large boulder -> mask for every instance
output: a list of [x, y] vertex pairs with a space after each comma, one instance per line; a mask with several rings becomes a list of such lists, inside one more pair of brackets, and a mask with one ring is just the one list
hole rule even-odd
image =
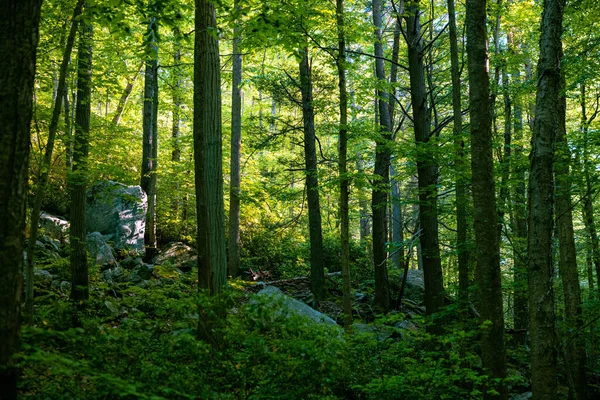
[[193, 266], [197, 266], [197, 256], [195, 250], [181, 242], [171, 243], [163, 252], [154, 258], [153, 263], [157, 265], [162, 265], [168, 262], [172, 267], [177, 268], [184, 272], [191, 270]]
[[87, 196], [86, 223], [88, 232], [99, 232], [103, 235], [110, 235], [116, 249], [134, 250], [140, 252], [144, 252], [144, 242], [145, 222], [147, 207], [147, 197], [140, 186], [127, 186], [123, 184], [111, 181], [105, 181], [97, 184], [88, 189]]
[[70, 224], [67, 220], [50, 214], [42, 211], [39, 217], [39, 227], [43, 229], [45, 235], [46, 235], [63, 243], [67, 242], [69, 238], [69, 228]]
[[404, 298], [411, 300], [417, 303], [422, 303], [424, 300], [424, 276], [423, 271], [419, 270], [412, 269], [408, 271], [405, 289]]
[[103, 235], [97, 231], [87, 234], [86, 239], [89, 258], [93, 261], [95, 265], [99, 266], [102, 270], [118, 266], [114, 251], [110, 245], [106, 241]]
[[280, 314], [285, 317], [288, 317], [292, 315], [298, 315], [307, 317], [317, 323], [322, 323], [328, 325], [337, 326], [336, 322], [330, 317], [314, 309], [302, 302], [284, 294], [281, 290], [274, 286], [267, 286], [255, 295], [255, 298], [262, 302], [274, 304], [276, 303], [281, 305], [281, 307], [273, 313]]

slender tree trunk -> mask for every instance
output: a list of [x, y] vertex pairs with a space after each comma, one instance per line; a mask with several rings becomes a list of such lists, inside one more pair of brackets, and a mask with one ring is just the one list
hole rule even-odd
[[141, 63], [137, 70], [131, 79], [127, 81], [127, 85], [125, 85], [125, 89], [123, 89], [123, 94], [122, 94], [116, 109], [115, 114], [112, 120], [113, 125], [118, 126], [124, 111], [132, 91], [133, 91], [133, 86], [137, 80], [137, 78], [140, 74], [145, 63]]
[[[558, 227], [559, 249], [559, 268], [563, 286], [565, 310], [565, 316], [569, 330], [576, 331], [583, 327], [581, 300], [581, 291], [579, 281], [574, 234], [571, 195], [571, 178], [569, 174], [570, 158], [570, 152], [566, 136], [566, 96], [560, 95], [558, 113], [559, 121], [556, 136], [554, 173], [556, 182], [555, 200], [556, 204], [555, 214]], [[586, 389], [585, 356], [585, 341], [583, 335], [572, 338], [570, 336], [566, 345], [566, 365], [569, 377], [570, 398], [580, 400], [587, 399]], [[563, 76], [562, 90], [564, 90], [564, 78]]]
[[347, 128], [348, 120], [347, 113], [348, 103], [346, 73], [346, 57], [345, 46], [346, 48], [344, 17], [344, 0], [336, 0], [336, 18], [338, 38], [338, 51], [336, 63], [338, 72], [340, 127], [339, 128], [339, 157], [340, 197], [339, 207], [341, 226], [341, 263], [343, 286], [343, 297], [344, 327], [347, 331], [351, 330], [352, 324], [352, 307], [350, 273], [350, 247], [349, 242], [350, 238], [349, 225], [349, 189], [350, 181], [347, 168], [347, 149], [348, 133]]
[[[375, 305], [383, 310], [388, 310], [390, 306], [390, 300], [387, 263], [387, 251], [386, 247], [387, 237], [387, 205], [389, 186], [389, 169], [391, 154], [389, 147], [391, 137], [392, 127], [388, 104], [388, 94], [383, 90], [377, 90], [377, 108], [379, 116], [379, 131], [376, 140], [374, 175], [375, 179], [372, 195], [373, 235], [373, 257], [375, 276]], [[382, 28], [382, 0], [372, 0], [373, 20], [375, 27], [375, 42], [374, 46], [376, 79], [381, 82], [386, 81], [383, 57]]]
[[[514, 318], [515, 340], [518, 345], [525, 345], [529, 321], [528, 319], [527, 270], [526, 254], [527, 248], [527, 214], [526, 181], [527, 159], [523, 154], [523, 150], [520, 144], [523, 138], [522, 98], [515, 95], [514, 102], [514, 129], [515, 143], [514, 158], [511, 164], [513, 179], [515, 181], [512, 212], [514, 213], [514, 243], [513, 250], [514, 270], [513, 274], [514, 298]], [[513, 83], [520, 82], [519, 71], [514, 71], [513, 76]]]
[[559, 122], [557, 111], [559, 107], [561, 83], [560, 61], [562, 57], [562, 19], [565, 0], [545, 0], [541, 26], [540, 51], [538, 66], [537, 92], [530, 164], [528, 205], [529, 213], [528, 254], [529, 310], [530, 320], [532, 388], [533, 395], [536, 400], [555, 399], [557, 390], [557, 364], [553, 281], [552, 244], [553, 222], [553, 194], [554, 190], [553, 169], [555, 135]]
[[68, 87], [66, 84], [63, 97], [64, 112], [65, 130], [64, 136], [65, 152], [65, 164], [68, 172], [72, 171], [73, 157], [73, 151], [71, 119], [71, 108], [68, 96]]
[[157, 136], [158, 86], [158, 46], [157, 42], [158, 28], [157, 18], [154, 14], [156, 5], [153, 0], [149, 0], [148, 7], [150, 14], [147, 32], [147, 58], [146, 62], [143, 113], [143, 125], [142, 164], [140, 186], [148, 196], [148, 207], [146, 217], [144, 238], [146, 250], [146, 259], [150, 260], [156, 252], [156, 194], [157, 144]]
[[308, 48], [306, 47], [302, 50], [303, 56], [299, 66], [301, 83], [304, 135], [304, 144], [306, 175], [306, 185], [309, 221], [310, 247], [311, 273], [311, 289], [314, 297], [317, 301], [322, 299], [324, 295], [324, 269], [322, 235], [320, 202], [319, 201], [316, 140], [314, 122], [314, 109], [312, 93], [312, 73], [309, 58]]
[[453, 117], [453, 135], [456, 152], [454, 164], [456, 176], [456, 207], [457, 229], [456, 247], [458, 252], [459, 298], [459, 305], [463, 322], [468, 316], [469, 292], [469, 267], [470, 253], [467, 240], [468, 225], [467, 218], [467, 207], [468, 197], [466, 188], [468, 183], [465, 169], [466, 161], [464, 151], [465, 143], [462, 131], [461, 83], [455, 7], [454, 0], [448, 0], [449, 29], [451, 62], [452, 95]]
[[[586, 97], [586, 85], [584, 81], [581, 85], [581, 128], [584, 140], [583, 145], [583, 174], [584, 180], [583, 184], [584, 192], [582, 193], [583, 203], [583, 210], [584, 220], [591, 247], [592, 259], [596, 272], [598, 286], [600, 289], [600, 243], [595, 222], [593, 202], [592, 199], [593, 193], [591, 181], [591, 170], [593, 169], [589, 157], [589, 125], [591, 122], [587, 116]], [[600, 290], [598, 295], [600, 298]]]
[[[228, 264], [229, 275], [234, 277], [239, 274], [240, 262], [240, 195], [241, 173], [240, 165], [241, 153], [241, 136], [242, 132], [241, 125], [242, 121], [241, 108], [242, 56], [240, 52], [241, 36], [241, 26], [239, 21], [237, 21], [234, 28], [233, 50], [232, 83], [232, 107], [231, 140], [230, 181], [229, 231], [228, 240], [228, 251], [229, 255]], [[234, 0], [234, 10], [239, 11], [239, 0]]]
[[73, 163], [73, 171], [69, 176], [71, 196], [70, 235], [71, 291], [70, 298], [77, 302], [83, 302], [89, 298], [88, 279], [88, 268], [86, 234], [86, 198], [87, 176], [87, 165], [89, 142], [91, 103], [92, 56], [92, 38], [93, 30], [92, 26], [83, 22], [81, 28], [78, 56], [78, 74]]
[[18, 372], [14, 365], [13, 355], [18, 349], [20, 330], [21, 299], [23, 286], [23, 256], [25, 233], [26, 201], [29, 161], [30, 126], [32, 115], [32, 105], [41, 0], [9, 0], [0, 3], [0, 72], [0, 174], [0, 213], [2, 220], [0, 228], [0, 311], [0, 398], [8, 400], [17, 400], [17, 382]]
[[[488, 61], [486, 19], [486, 0], [467, 0], [466, 7], [467, 42], [469, 81], [469, 96], [471, 131], [471, 152], [472, 186], [474, 210], [474, 224], [477, 268], [476, 272], [479, 289], [479, 305], [482, 324], [486, 325], [481, 331], [481, 346], [482, 364], [485, 374], [491, 378], [501, 380], [506, 377], [506, 359], [504, 343], [504, 326], [500, 260], [498, 220], [493, 169], [492, 140], [492, 115], [489, 97], [490, 91], [487, 67]], [[507, 399], [509, 393], [504, 382], [491, 382], [484, 390], [484, 399]], [[493, 388], [498, 394], [493, 396], [489, 390]]]
[[[211, 295], [219, 294], [226, 282], [227, 274], [223, 189], [222, 157], [221, 104], [219, 47], [218, 38], [213, 34], [217, 30], [215, 4], [206, 0], [196, 0], [195, 23], [194, 88], [194, 152], [198, 237], [197, 241], [198, 251], [198, 272], [199, 288], [208, 290]], [[199, 332], [202, 328], [202, 321], [199, 321]]]
[[[425, 80], [425, 68], [423, 60], [423, 49], [419, 2], [411, 2], [407, 9], [406, 24], [406, 38], [408, 49], [408, 66], [410, 78], [411, 99], [413, 110], [414, 133], [417, 146], [416, 156], [419, 196], [419, 215], [422, 234], [420, 238], [425, 282], [425, 302], [426, 312], [429, 316], [439, 311], [444, 306], [443, 285], [443, 280], [439, 244], [437, 214], [437, 171], [438, 167], [435, 157], [429, 149], [434, 145], [430, 142], [431, 132], [431, 122], [427, 99], [427, 92]], [[433, 326], [434, 331], [439, 330]]]
[[[53, 150], [63, 101], [62, 97], [58, 96], [55, 102], [52, 116], [49, 128], [49, 134], [45, 152], [36, 188], [33, 208], [30, 219], [30, 234], [27, 252], [27, 282], [26, 295], [25, 318], [30, 321], [33, 311], [33, 282], [34, 278], [33, 273], [35, 262], [35, 245], [37, 236], [39, 217], [51, 166]], [[58, 93], [63, 93], [65, 89], [66, 74], [77, 30], [78, 22], [78, 18], [82, 11], [84, 0], [78, 0], [73, 13], [72, 23], [64, 52], [59, 74], [58, 89]]]

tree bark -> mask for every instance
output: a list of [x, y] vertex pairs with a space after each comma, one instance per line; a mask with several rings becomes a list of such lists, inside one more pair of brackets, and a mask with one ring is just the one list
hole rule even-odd
[[[413, 110], [414, 134], [417, 147], [416, 154], [417, 173], [418, 177], [420, 227], [423, 233], [420, 238], [425, 284], [425, 300], [426, 314], [431, 315], [439, 311], [444, 306], [443, 285], [443, 280], [439, 247], [437, 197], [437, 176], [438, 164], [430, 150], [433, 145], [430, 141], [431, 133], [431, 126], [430, 111], [428, 105], [425, 78], [425, 68], [423, 60], [423, 46], [419, 2], [411, 2], [407, 9], [406, 22], [406, 38], [408, 49], [408, 66], [410, 78], [411, 99]], [[432, 331], [439, 331], [439, 327], [432, 326]]]
[[561, 84], [560, 62], [562, 57], [562, 21], [564, 0], [545, 0], [541, 26], [540, 49], [540, 58], [538, 62], [538, 72], [535, 116], [530, 159], [529, 190], [528, 202], [529, 214], [528, 250], [529, 257], [528, 268], [528, 283], [531, 348], [532, 393], [536, 400], [555, 399], [557, 390], [557, 365], [553, 280], [552, 245], [553, 223], [553, 194], [554, 190], [553, 169], [555, 134], [558, 128], [559, 120], [556, 111], [559, 107]]
[[[233, 278], [239, 274], [240, 262], [240, 199], [241, 169], [240, 165], [241, 155], [242, 116], [241, 109], [242, 56], [240, 52], [241, 42], [241, 22], [236, 20], [234, 29], [232, 71], [232, 107], [231, 140], [230, 179], [230, 195], [229, 218], [228, 247], [228, 272]], [[234, 9], [239, 12], [239, 0], [234, 0]]]
[[154, 0], [149, 0], [148, 9], [150, 14], [147, 31], [146, 58], [143, 115], [142, 162], [140, 186], [148, 196], [148, 207], [146, 217], [144, 238], [146, 250], [146, 257], [149, 261], [156, 252], [156, 188], [157, 150], [158, 146], [157, 139], [158, 85], [157, 75], [158, 71], [158, 46], [157, 42], [158, 26]]
[[73, 163], [73, 172], [68, 176], [71, 195], [70, 233], [70, 241], [71, 251], [70, 255], [71, 273], [71, 290], [70, 299], [78, 302], [83, 302], [89, 298], [88, 279], [88, 268], [86, 234], [86, 204], [87, 166], [89, 146], [90, 119], [91, 109], [92, 49], [92, 39], [93, 29], [91, 25], [82, 22], [79, 43], [78, 62], [77, 97], [75, 124]]
[[[566, 136], [566, 96], [560, 95], [558, 113], [559, 121], [556, 136], [554, 173], [556, 182], [555, 198], [556, 206], [555, 214], [558, 227], [559, 251], [559, 269], [563, 287], [566, 323], [570, 331], [577, 331], [583, 326], [581, 298], [573, 223], [571, 194], [570, 159], [570, 152]], [[585, 341], [583, 335], [572, 338], [568, 337], [566, 347], [566, 368], [569, 376], [570, 398], [580, 400], [587, 399], [586, 389], [587, 385], [586, 381], [585, 364], [586, 357], [585, 350]], [[564, 90], [564, 76], [561, 88]]]
[[346, 331], [350, 331], [352, 326], [352, 298], [350, 276], [350, 247], [349, 243], [350, 239], [349, 224], [349, 191], [350, 181], [347, 168], [347, 152], [348, 132], [347, 128], [348, 120], [347, 112], [348, 106], [347, 86], [346, 77], [346, 54], [345, 49], [346, 45], [344, 17], [344, 0], [336, 0], [336, 19], [338, 39], [338, 50], [336, 63], [338, 72], [339, 100], [339, 156], [340, 196], [339, 205], [341, 232], [340, 236], [341, 240], [341, 264], [343, 287], [343, 297], [344, 327]]
[[[469, 94], [471, 137], [471, 154], [472, 186], [474, 210], [474, 225], [477, 267], [476, 272], [479, 289], [479, 307], [483, 326], [481, 334], [481, 354], [484, 373], [493, 379], [501, 380], [506, 377], [506, 359], [504, 343], [504, 326], [500, 260], [498, 220], [493, 169], [492, 140], [492, 117], [490, 101], [490, 88], [489, 84], [486, 21], [486, 0], [467, 0], [466, 7], [467, 45], [469, 80]], [[484, 390], [483, 398], [490, 399], [494, 398], [505, 399], [509, 396], [505, 383], [491, 381]], [[497, 394], [493, 396], [489, 389], [494, 389]]]
[[464, 152], [465, 142], [462, 131], [461, 83], [455, 5], [454, 0], [448, 0], [449, 31], [450, 43], [451, 67], [452, 93], [453, 121], [453, 135], [456, 152], [454, 163], [456, 178], [455, 182], [456, 190], [456, 209], [457, 229], [456, 246], [458, 254], [459, 296], [459, 305], [463, 322], [468, 317], [469, 292], [469, 272], [470, 252], [468, 242], [467, 204], [468, 200], [467, 190], [468, 178], [465, 170], [466, 160]]
[[304, 145], [306, 176], [306, 185], [309, 221], [310, 249], [311, 277], [311, 290], [316, 301], [323, 299], [324, 294], [324, 268], [320, 203], [319, 198], [316, 141], [314, 122], [314, 110], [312, 90], [312, 73], [309, 58], [308, 48], [306, 46], [302, 51], [303, 57], [299, 65], [302, 99], [302, 103], [304, 134]]
[[[37, 236], [39, 217], [47, 183], [51, 166], [53, 152], [63, 100], [61, 96], [57, 96], [54, 106], [49, 129], [48, 139], [35, 193], [34, 203], [30, 219], [30, 234], [27, 252], [27, 282], [26, 295], [25, 318], [30, 319], [33, 312], [33, 284], [34, 278], [33, 273], [35, 262], [35, 245]], [[82, 11], [84, 0], [78, 0], [73, 12], [72, 23], [64, 52], [59, 74], [58, 89], [58, 93], [64, 93], [67, 70], [78, 27], [78, 18]]]
[[29, 158], [30, 126], [32, 115], [32, 105], [41, 0], [9, 0], [0, 3], [0, 81], [0, 174], [0, 213], [2, 220], [0, 227], [0, 305], [0, 391], [2, 399], [17, 400], [17, 371], [14, 364], [13, 355], [17, 350], [19, 341], [21, 301], [23, 285], [23, 256], [25, 233], [25, 221]]
[[124, 89], [116, 109], [115, 114], [112, 120], [113, 125], [118, 126], [126, 105], [129, 98], [133, 89], [135, 83], [140, 73], [144, 63], [142, 63], [137, 70], [134, 75], [132, 79], [128, 80], [128, 81]]
[[[194, 104], [194, 154], [198, 237], [197, 241], [198, 251], [198, 276], [199, 288], [208, 290], [211, 295], [219, 294], [226, 282], [227, 272], [223, 193], [222, 157], [221, 104], [219, 46], [218, 40], [214, 33], [217, 29], [215, 5], [211, 2], [206, 0], [195, 0]], [[203, 327], [199, 321], [199, 332]]]
[[[375, 288], [375, 305], [383, 311], [390, 309], [390, 300], [387, 261], [387, 251], [386, 247], [387, 237], [387, 205], [389, 186], [389, 169], [391, 154], [389, 147], [391, 139], [392, 127], [388, 104], [388, 94], [385, 90], [377, 89], [377, 108], [379, 116], [379, 131], [376, 141], [374, 175], [374, 186], [372, 192], [372, 209], [373, 229], [372, 233]], [[375, 41], [374, 46], [376, 79], [383, 84], [386, 80], [383, 57], [382, 28], [382, 0], [372, 0], [373, 12], [373, 21], [375, 28]]]

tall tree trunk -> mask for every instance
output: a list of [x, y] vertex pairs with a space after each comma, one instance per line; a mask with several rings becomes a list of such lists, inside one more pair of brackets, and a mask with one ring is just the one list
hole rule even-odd
[[156, 252], [156, 194], [157, 142], [157, 128], [156, 124], [158, 107], [158, 81], [157, 77], [158, 69], [158, 46], [157, 42], [158, 26], [154, 0], [149, 0], [148, 4], [149, 16], [147, 32], [145, 79], [143, 113], [142, 164], [140, 186], [147, 195], [148, 203], [145, 225], [145, 233], [144, 238], [146, 250], [146, 259], [150, 260]]
[[68, 92], [69, 92], [68, 85], [65, 85], [65, 88], [63, 96], [64, 114], [65, 130], [64, 134], [65, 156], [65, 164], [68, 173], [72, 170], [73, 158], [73, 151], [71, 119], [71, 106], [69, 101]]
[[[582, 328], [583, 324], [581, 302], [581, 293], [579, 281], [574, 234], [571, 195], [571, 178], [569, 174], [570, 158], [570, 152], [566, 136], [566, 97], [561, 95], [559, 101], [558, 115], [559, 121], [556, 133], [555, 158], [554, 171], [556, 183], [555, 199], [556, 205], [555, 213], [558, 227], [559, 249], [559, 266], [563, 287], [566, 320], [569, 330], [576, 331]], [[585, 355], [585, 341], [583, 335], [572, 338], [568, 337], [566, 347], [566, 365], [569, 377], [570, 398], [580, 400], [587, 399], [586, 390]], [[564, 76], [561, 88], [564, 90]]]
[[459, 298], [459, 305], [463, 322], [468, 315], [469, 291], [469, 267], [470, 253], [467, 240], [468, 225], [467, 218], [467, 204], [468, 200], [467, 189], [467, 181], [465, 167], [466, 161], [464, 151], [465, 143], [462, 130], [461, 83], [455, 7], [454, 0], [448, 0], [449, 31], [450, 43], [451, 67], [452, 93], [453, 119], [453, 135], [456, 152], [454, 163], [456, 178], [455, 182], [456, 188], [456, 207], [457, 229], [456, 247], [458, 252]]
[[75, 122], [73, 165], [73, 172], [68, 176], [71, 195], [70, 237], [71, 291], [70, 298], [78, 303], [89, 299], [88, 278], [88, 268], [86, 234], [86, 198], [87, 176], [91, 104], [92, 57], [92, 39], [93, 29], [91, 25], [82, 22], [79, 42], [78, 61], [77, 100]]
[[0, 174], [0, 213], [2, 220], [0, 227], [0, 305], [0, 392], [3, 399], [10, 400], [17, 400], [17, 370], [14, 365], [13, 354], [17, 351], [20, 331], [20, 322], [21, 300], [23, 285], [23, 256], [25, 233], [26, 199], [29, 163], [30, 126], [32, 115], [32, 105], [41, 0], [9, 0], [0, 3], [0, 72]]
[[530, 165], [528, 203], [529, 213], [528, 251], [529, 257], [528, 268], [531, 351], [532, 391], [536, 400], [555, 399], [557, 387], [557, 365], [553, 281], [552, 244], [553, 222], [553, 194], [554, 190], [553, 169], [555, 134], [558, 128], [559, 120], [556, 111], [559, 107], [561, 82], [560, 62], [562, 57], [562, 19], [565, 0], [545, 0], [541, 26], [540, 51], [540, 58], [538, 62], [538, 74], [534, 124]]
[[[234, 277], [239, 274], [240, 262], [240, 195], [241, 173], [240, 165], [241, 153], [241, 136], [242, 132], [241, 125], [242, 121], [241, 106], [242, 59], [240, 46], [241, 42], [241, 25], [240, 21], [236, 21], [234, 29], [233, 49], [232, 84], [232, 107], [231, 140], [230, 181], [229, 231], [228, 240], [228, 251], [229, 255], [228, 264], [229, 275]], [[234, 8], [237, 13], [240, 9], [239, 0], [234, 0]]]
[[309, 220], [310, 248], [311, 278], [311, 289], [315, 300], [321, 300], [324, 295], [324, 270], [321, 215], [318, 186], [318, 178], [316, 144], [316, 140], [314, 122], [314, 109], [312, 93], [312, 73], [309, 58], [308, 48], [306, 46], [302, 51], [303, 57], [299, 64], [302, 99], [303, 122], [304, 128], [304, 144], [306, 175], [306, 185]]
[[[194, 154], [198, 237], [197, 241], [198, 251], [198, 280], [200, 289], [207, 289], [212, 296], [218, 294], [226, 283], [227, 271], [223, 192], [222, 159], [221, 104], [219, 48], [218, 38], [213, 34], [217, 29], [215, 8], [213, 3], [207, 0], [196, 0], [195, 23], [194, 88]], [[199, 321], [199, 330], [203, 328]]]
[[[27, 250], [27, 282], [26, 295], [25, 318], [30, 319], [33, 312], [33, 282], [34, 278], [33, 273], [35, 262], [35, 245], [37, 236], [39, 217], [51, 166], [52, 157], [58, 124], [62, 107], [62, 97], [58, 96], [54, 104], [52, 116], [49, 128], [49, 133], [45, 152], [35, 193], [34, 203], [30, 219], [30, 235]], [[72, 23], [64, 52], [59, 74], [58, 89], [58, 93], [63, 93], [65, 89], [65, 84], [68, 66], [77, 30], [79, 18], [78, 18], [82, 11], [84, 0], [78, 0], [73, 12]]]
[[336, 61], [338, 73], [340, 126], [339, 129], [339, 158], [340, 194], [339, 208], [341, 225], [341, 263], [343, 286], [343, 297], [344, 327], [347, 331], [351, 330], [352, 322], [352, 307], [350, 273], [350, 247], [349, 242], [350, 238], [349, 225], [349, 189], [350, 181], [347, 168], [347, 149], [348, 133], [347, 129], [348, 119], [347, 115], [348, 103], [346, 75], [346, 57], [345, 46], [346, 48], [344, 17], [344, 0], [336, 0], [336, 19], [338, 39], [338, 52]]
[[[434, 145], [430, 142], [431, 132], [431, 126], [430, 113], [427, 100], [427, 92], [425, 80], [425, 68], [423, 60], [423, 49], [419, 2], [411, 2], [407, 9], [406, 22], [406, 38], [408, 49], [408, 66], [410, 78], [411, 99], [413, 110], [413, 117], [415, 141], [417, 145], [416, 157], [419, 195], [419, 215], [422, 234], [420, 238], [425, 282], [425, 302], [426, 312], [429, 316], [439, 311], [444, 306], [443, 285], [443, 280], [439, 244], [437, 214], [437, 173], [438, 167], [435, 157], [429, 149]], [[439, 330], [433, 327], [434, 332]]]
[[114, 117], [113, 116], [112, 123], [116, 126], [118, 126], [128, 100], [130, 96], [134, 86], [136, 80], [140, 73], [144, 63], [141, 63], [132, 79], [128, 80], [117, 106]]
[[[589, 125], [591, 122], [587, 115], [586, 98], [586, 84], [584, 80], [581, 85], [581, 97], [580, 101], [581, 109], [581, 128], [583, 135], [583, 174], [584, 180], [582, 197], [583, 199], [583, 208], [584, 222], [590, 242], [592, 259], [596, 272], [596, 276], [599, 289], [600, 289], [600, 243], [595, 222], [593, 202], [593, 197], [591, 175], [592, 166], [589, 157]], [[598, 295], [600, 296], [600, 290]]]
[[[514, 129], [515, 145], [513, 161], [511, 164], [513, 179], [515, 183], [511, 210], [514, 215], [514, 239], [513, 254], [514, 266], [513, 279], [514, 301], [514, 318], [515, 340], [518, 345], [525, 345], [529, 321], [528, 316], [527, 279], [527, 264], [526, 260], [527, 242], [527, 213], [526, 182], [527, 160], [523, 153], [521, 142], [523, 138], [523, 127], [522, 98], [516, 94], [513, 101], [514, 113]], [[519, 71], [514, 71], [513, 76], [513, 84], [520, 82]]]
[[[489, 96], [490, 91], [487, 67], [488, 61], [486, 19], [486, 0], [467, 0], [466, 7], [467, 42], [469, 81], [469, 92], [471, 135], [471, 154], [472, 186], [474, 210], [474, 225], [477, 268], [476, 272], [479, 288], [479, 305], [482, 323], [486, 325], [481, 331], [481, 346], [482, 364], [485, 374], [496, 380], [503, 380], [506, 376], [506, 359], [504, 343], [504, 326], [500, 260], [498, 220], [493, 169], [492, 140], [492, 116]], [[508, 395], [507, 386], [502, 382], [492, 382], [484, 390], [484, 398], [493, 398], [506, 399]], [[491, 394], [492, 387], [496, 391], [496, 395]]]
[[[383, 310], [388, 310], [390, 306], [390, 300], [387, 263], [387, 251], [386, 247], [387, 237], [387, 202], [389, 186], [389, 169], [391, 154], [389, 147], [392, 131], [392, 127], [388, 104], [388, 94], [383, 90], [377, 90], [377, 108], [379, 116], [379, 131], [376, 140], [374, 175], [375, 179], [372, 195], [372, 207], [373, 229], [372, 233], [375, 286], [375, 305]], [[376, 79], [382, 83], [386, 81], [383, 57], [382, 28], [382, 0], [372, 0], [373, 21], [375, 28], [375, 41], [374, 46]]]

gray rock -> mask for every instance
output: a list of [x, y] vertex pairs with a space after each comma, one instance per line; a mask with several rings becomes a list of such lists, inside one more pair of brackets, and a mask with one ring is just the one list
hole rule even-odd
[[119, 266], [113, 249], [106, 241], [102, 234], [98, 232], [92, 232], [87, 235], [86, 239], [89, 257], [94, 263], [102, 269], [117, 267]]
[[39, 227], [43, 229], [45, 234], [46, 235], [63, 243], [68, 242], [69, 238], [69, 228], [70, 224], [67, 220], [57, 216], [54, 216], [43, 211], [41, 211], [39, 219]]
[[532, 392], [526, 392], [519, 395], [514, 396], [510, 399], [513, 400], [527, 400], [532, 398]]
[[135, 250], [141, 254], [144, 250], [144, 242], [145, 220], [147, 208], [147, 196], [139, 186], [127, 186], [123, 184], [111, 181], [104, 181], [95, 185], [88, 190], [87, 195], [86, 224], [88, 232], [99, 232], [104, 235], [111, 235], [115, 243], [115, 249]]
[[330, 317], [315, 310], [304, 303], [284, 294], [281, 290], [274, 286], [267, 286], [255, 295], [255, 299], [259, 299], [268, 303], [280, 303], [283, 307], [280, 309], [273, 312], [276, 313], [280, 313], [284, 316], [298, 315], [307, 317], [312, 320], [318, 323], [322, 323], [328, 325], [337, 326], [336, 322]]
[[124, 271], [121, 267], [117, 266], [115, 267], [104, 270], [101, 275], [103, 280], [108, 283], [119, 283], [124, 281], [125, 279], [125, 275]]
[[184, 272], [191, 271], [192, 267], [197, 265], [197, 256], [195, 250], [181, 242], [171, 243], [163, 252], [154, 258], [153, 263], [157, 265], [168, 263], [172, 266], [179, 269]]
[[120, 262], [120, 265], [124, 268], [129, 269], [133, 269], [138, 266], [143, 264], [143, 261], [141, 257], [136, 257], [136, 258], [129, 256], [128, 256]]
[[404, 298], [414, 301], [418, 303], [422, 303], [424, 299], [424, 278], [423, 271], [412, 269], [408, 271], [407, 278], [404, 295]]
[[359, 334], [367, 334], [372, 336], [379, 341], [384, 341], [387, 339], [392, 337], [397, 332], [395, 328], [390, 326], [382, 325], [373, 325], [358, 323], [353, 323], [352, 328], [353, 332]]
[[52, 251], [57, 253], [60, 251], [60, 247], [61, 243], [60, 241], [49, 236], [43, 235], [39, 237], [39, 241], [44, 245], [47, 250]]
[[402, 321], [398, 322], [393, 326], [397, 329], [415, 332], [418, 331], [418, 327], [411, 322], [407, 320]]
[[71, 287], [71, 282], [66, 281], [62, 281], [61, 283], [60, 281], [60, 288], [61, 292], [66, 293], [70, 293]]
[[137, 283], [150, 279], [152, 275], [154, 267], [151, 265], [146, 264], [142, 264], [134, 268], [132, 272], [126, 280], [130, 282]]
[[41, 269], [34, 268], [34, 283], [41, 287], [51, 287], [52, 283], [53, 277], [49, 271]]

